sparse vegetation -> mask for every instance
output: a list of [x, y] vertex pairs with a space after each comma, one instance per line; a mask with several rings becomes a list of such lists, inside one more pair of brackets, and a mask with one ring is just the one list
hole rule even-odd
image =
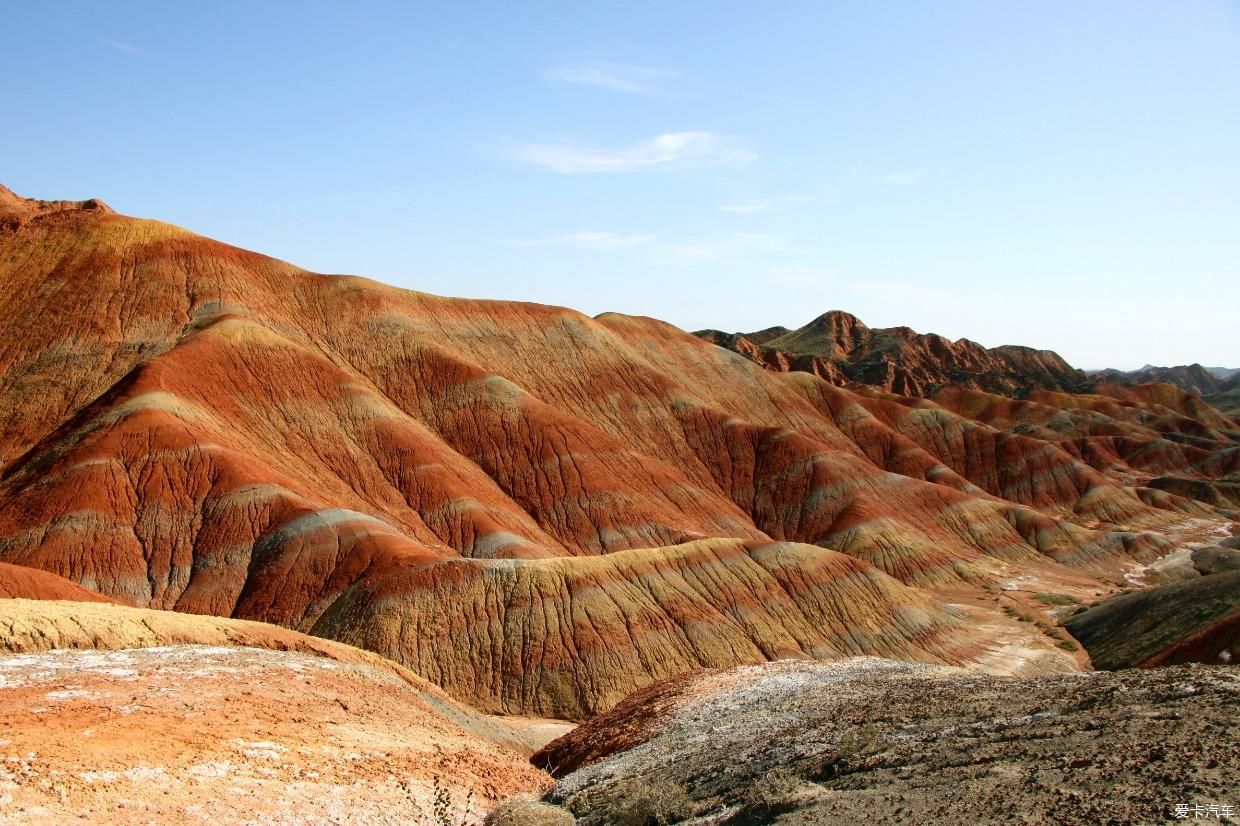
[[454, 800], [454, 787], [447, 781], [446, 772], [450, 770], [447, 758], [442, 748], [437, 746], [438, 761], [444, 773], [436, 774], [433, 780], [432, 813], [435, 826], [457, 826], [474, 822], [474, 793], [471, 787], [458, 807]]
[[624, 800], [613, 812], [613, 822], [621, 826], [669, 826], [694, 816], [694, 802], [682, 787], [670, 781], [645, 775], [633, 780], [625, 791]]
[[1041, 592], [1033, 594], [1033, 598], [1048, 605], [1062, 606], [1079, 605], [1080, 601], [1067, 595], [1055, 593]]
[[575, 820], [571, 813], [560, 807], [539, 801], [531, 797], [520, 797], [507, 800], [487, 815], [482, 826], [572, 826]]
[[727, 821], [734, 826], [770, 823], [775, 816], [800, 809], [812, 795], [813, 784], [798, 777], [786, 768], [777, 768], [765, 774], [749, 787], [737, 812]]
[[1035, 622], [1034, 617], [1021, 611], [1010, 605], [1003, 605], [1002, 610], [1004, 614], [1015, 619], [1020, 622]]
[[[1059, 640], [1058, 645], [1066, 651], [1076, 651], [1076, 641], [1061, 626], [1057, 625], [1052, 628], [1047, 628], [1047, 636], [1052, 636], [1054, 639]], [[1071, 647], [1065, 647], [1063, 642], [1070, 642]]]
[[885, 743], [879, 735], [879, 731], [874, 725], [866, 725], [845, 733], [841, 739], [838, 751], [841, 755], [854, 756], [869, 753], [880, 750]]
[[849, 773], [862, 765], [867, 756], [883, 751], [887, 748], [887, 743], [880, 735], [878, 729], [870, 724], [846, 732], [841, 738], [835, 752], [828, 756], [811, 779], [830, 779]]
[[1056, 643], [1056, 647], [1069, 652], [1074, 652], [1079, 650], [1079, 645], [1071, 640], [1064, 639]]

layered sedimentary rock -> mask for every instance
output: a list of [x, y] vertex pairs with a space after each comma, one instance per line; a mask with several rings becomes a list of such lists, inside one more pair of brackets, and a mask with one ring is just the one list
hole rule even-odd
[[581, 718], [612, 706], [639, 685], [699, 667], [782, 658], [834, 658], [872, 651], [899, 658], [955, 662], [961, 660], [962, 623], [914, 590], [851, 557], [820, 547], [788, 543], [705, 540], [655, 551], [622, 551], [586, 559], [498, 560], [483, 564], [447, 564], [397, 572], [365, 583], [337, 600], [312, 631], [404, 661], [459, 696], [476, 698], [485, 710], [512, 712], [529, 710], [548, 716]]
[[934, 395], [934, 402], [995, 428], [1040, 440], [1061, 449], [1119, 484], [1138, 486], [1137, 495], [1162, 507], [1179, 507], [1191, 500], [1233, 511], [1238, 503], [1231, 496], [1240, 477], [1240, 435], [1231, 419], [1193, 395], [1170, 385], [1149, 384], [1131, 387], [1101, 383], [1092, 394], [1064, 394], [1038, 390], [1022, 401], [960, 388], [947, 388]]
[[1240, 663], [1240, 572], [1232, 555], [1206, 554], [1209, 573], [1182, 581], [1119, 595], [1095, 605], [1067, 620], [1064, 627], [1085, 646], [1096, 668], [1103, 669], [1162, 666], [1190, 662], [1201, 662], [1215, 664]]
[[1213, 406], [1229, 415], [1235, 420], [1240, 421], [1240, 375], [1233, 375], [1221, 385], [1220, 389], [1204, 396], [1204, 400]]
[[78, 201], [62, 200], [45, 200], [24, 198], [17, 195], [6, 187], [0, 184], [0, 230], [13, 230], [35, 218], [61, 212], [92, 211], [107, 213], [114, 212], [106, 204], [96, 199]]
[[415, 675], [373, 654], [258, 623], [84, 603], [4, 600], [0, 601], [0, 651], [19, 652], [0, 655], [0, 736], [6, 757], [0, 764], [1, 818], [29, 824], [100, 823], [199, 823], [225, 816], [231, 822], [298, 823], [363, 822], [474, 824], [499, 798], [544, 790], [548, 778], [530, 766], [517, 738], [503, 726], [455, 703]]
[[23, 599], [60, 600], [113, 603], [113, 600], [67, 579], [38, 569], [4, 563], [0, 563], [0, 599], [19, 598]]
[[[806, 372], [856, 392], [923, 409], [934, 409], [924, 399], [1019, 436], [1057, 443], [1066, 436], [1089, 437], [1090, 444], [1061, 445], [1120, 482], [1147, 481], [1169, 471], [1186, 471], [1193, 478], [1216, 478], [1235, 471], [1240, 427], [1231, 409], [1221, 410], [1209, 403], [1238, 380], [1228, 371], [1199, 368], [1153, 368], [1129, 374], [1103, 370], [1088, 375], [1071, 367], [1054, 353], [1009, 346], [988, 349], [967, 340], [952, 342], [932, 334], [919, 335], [906, 328], [872, 329], [847, 313], [831, 311], [796, 331], [780, 327], [749, 334], [705, 330], [695, 334], [776, 372]], [[984, 450], [967, 454], [974, 465], [987, 465], [989, 454]], [[960, 441], [958, 436], [929, 433], [929, 442]], [[999, 453], [1030, 453], [1026, 450], [1000, 449]], [[1206, 501], [1217, 504], [1217, 496], [1207, 494]]]
[[592, 318], [558, 307], [435, 297], [352, 277], [319, 275], [161, 223], [119, 216], [93, 202], [43, 205], [5, 193], [0, 264], [0, 561], [40, 569], [130, 605], [259, 620], [372, 647], [482, 708], [577, 717], [595, 712], [653, 679], [687, 668], [756, 662], [773, 657], [873, 653], [932, 662], [969, 662], [995, 624], [961, 622], [945, 592], [988, 593], [1019, 577], [1065, 582], [1103, 594], [1135, 567], [1228, 524], [1229, 511], [1142, 485], [1103, 465], [1112, 451], [1130, 469], [1147, 467], [1126, 439], [1174, 446], [1204, 474], [1235, 461], [1234, 440], [1221, 423], [1157, 402], [1162, 431], [1143, 425], [1138, 403], [1104, 396], [1090, 403], [1115, 408], [1112, 428], [1066, 393], [1028, 404], [1034, 412], [1003, 420], [998, 401], [948, 403], [845, 388], [807, 372], [776, 372], [656, 320], [611, 314]]
[[952, 341], [935, 334], [919, 334], [907, 327], [871, 328], [849, 313], [833, 309], [794, 331], [780, 327], [749, 334], [729, 334], [714, 330], [699, 331], [696, 335], [739, 353], [768, 368], [809, 372], [839, 383], [855, 382], [906, 395], [927, 395], [942, 386], [957, 385], [1007, 394], [1023, 394], [1036, 387], [1072, 391], [1089, 388], [1090, 377], [1072, 367], [1054, 352], [1016, 346], [988, 348], [967, 339]]

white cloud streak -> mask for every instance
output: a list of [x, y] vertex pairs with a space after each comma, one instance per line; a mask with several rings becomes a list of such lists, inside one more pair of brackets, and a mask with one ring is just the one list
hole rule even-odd
[[754, 252], [785, 252], [791, 249], [789, 240], [786, 236], [764, 233], [736, 233], [729, 235], [706, 239], [694, 242], [658, 245], [652, 249], [652, 262], [660, 264], [683, 263], [697, 261], [712, 261]]
[[719, 205], [717, 209], [722, 212], [741, 215], [783, 211], [789, 208], [817, 202], [821, 199], [817, 196], [800, 194], [787, 194], [782, 196], [745, 198], [732, 200]]
[[741, 167], [757, 159], [756, 154], [744, 148], [731, 138], [704, 131], [688, 131], [663, 134], [627, 148], [614, 150], [586, 147], [570, 143], [539, 143], [523, 145], [511, 154], [519, 160], [563, 174], [576, 174], [596, 172], [629, 172], [662, 169], [705, 167]]
[[98, 37], [96, 42], [116, 50], [121, 51], [134, 56], [141, 56], [145, 54], [141, 49], [128, 43], [108, 38]]
[[663, 82], [677, 77], [674, 72], [650, 67], [612, 64], [587, 64], [561, 67], [544, 71], [541, 76], [548, 81], [568, 84], [589, 86], [619, 93], [646, 96], [659, 96], [664, 94]]

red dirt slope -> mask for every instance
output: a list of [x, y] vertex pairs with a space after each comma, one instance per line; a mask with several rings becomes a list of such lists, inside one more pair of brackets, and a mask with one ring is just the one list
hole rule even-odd
[[1099, 595], [1122, 583], [1124, 574], [1186, 542], [1226, 530], [1227, 514], [1181, 497], [1124, 485], [1055, 442], [1014, 436], [962, 412], [922, 410], [839, 387], [807, 373], [777, 373], [653, 319], [607, 314], [593, 319], [559, 307], [435, 297], [352, 277], [319, 275], [161, 223], [124, 217], [80, 203], [49, 209], [21, 200], [0, 241], [0, 559], [57, 574], [131, 605], [261, 620], [371, 646], [481, 708], [564, 717], [581, 717], [674, 670], [760, 661], [787, 653], [878, 653], [933, 662], [970, 662], [1016, 625], [1006, 620], [965, 624], [941, 600], [988, 599], [1014, 581], [1059, 584]]
[[85, 588], [77, 583], [44, 571], [0, 562], [0, 598], [13, 598], [47, 600], [65, 600], [85, 602], [98, 602], [115, 604], [115, 600]]
[[367, 652], [258, 623], [71, 602], [4, 600], [0, 607], [0, 652], [0, 669], [0, 820], [33, 824], [94, 823], [199, 823], [226, 815], [229, 822], [298, 823], [366, 822], [474, 824], [499, 798], [544, 790], [549, 778], [528, 764], [527, 754], [505, 727], [453, 702], [413, 674]]

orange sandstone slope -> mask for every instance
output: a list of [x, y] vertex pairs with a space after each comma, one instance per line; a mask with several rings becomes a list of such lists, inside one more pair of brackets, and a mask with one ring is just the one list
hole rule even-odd
[[1227, 530], [1228, 512], [1172, 494], [1119, 483], [1063, 444], [1016, 434], [940, 405], [930, 410], [841, 388], [808, 373], [776, 373], [657, 320], [608, 314], [593, 319], [559, 307], [435, 297], [352, 277], [322, 276], [158, 222], [123, 217], [96, 202], [30, 202], [3, 190], [0, 201], [0, 561], [46, 570], [130, 605], [261, 620], [362, 645], [415, 669], [453, 694], [488, 710], [580, 717], [608, 707], [629, 691], [679, 670], [775, 658], [873, 653], [929, 661], [961, 662], [977, 654], [986, 634], [939, 604], [943, 591], [979, 594], [1038, 579], [1101, 591], [1184, 541]]
[[60, 824], [79, 821], [106, 824], [219, 822], [274, 823], [473, 823], [496, 802], [511, 795], [543, 791], [550, 779], [530, 766], [521, 739], [505, 726], [455, 702], [412, 673], [373, 654], [260, 623], [95, 604], [7, 599], [0, 604], [0, 728], [7, 756], [0, 774], [5, 823]]
[[0, 599], [10, 599], [14, 598], [44, 600], [110, 603], [115, 601], [62, 577], [37, 569], [0, 562]]
[[[874, 399], [866, 408], [967, 477], [995, 495], [1029, 504], [1045, 504], [1086, 481], [1071, 460], [1076, 459], [1121, 484], [1149, 487], [1138, 496], [1170, 502], [1165, 491], [1193, 493], [1205, 502], [1235, 509], [1240, 465], [1240, 422], [1188, 391], [1169, 384], [1116, 384], [1077, 371], [1054, 352], [1009, 346], [988, 349], [965, 339], [954, 342], [933, 334], [921, 335], [907, 328], [873, 329], [847, 313], [831, 310], [798, 330], [779, 327], [748, 334], [699, 331], [696, 335], [735, 352], [773, 372], [806, 372]], [[1032, 456], [1050, 478], [1032, 486], [1025, 470]], [[1051, 443], [1057, 449], [1036, 450], [1035, 441]], [[891, 401], [910, 410], [892, 413]], [[965, 418], [948, 417], [940, 408], [959, 414]]]

